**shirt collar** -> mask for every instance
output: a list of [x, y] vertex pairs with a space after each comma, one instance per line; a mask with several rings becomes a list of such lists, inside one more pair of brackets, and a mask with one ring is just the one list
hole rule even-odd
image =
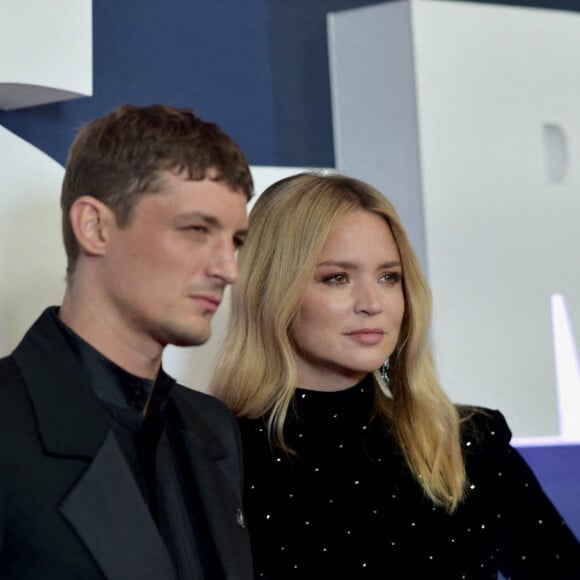
[[58, 316], [58, 309], [53, 309], [51, 313], [80, 362], [88, 377], [96, 396], [105, 404], [124, 409], [133, 409], [142, 415], [149, 396], [153, 389], [153, 398], [149, 404], [148, 415], [154, 414], [162, 410], [167, 402], [172, 388], [176, 381], [161, 368], [155, 381], [131, 374], [113, 362], [98, 351], [63, 322]]

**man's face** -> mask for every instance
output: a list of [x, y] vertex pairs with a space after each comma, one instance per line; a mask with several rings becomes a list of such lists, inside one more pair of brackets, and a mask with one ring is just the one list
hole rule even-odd
[[202, 344], [210, 337], [211, 320], [220, 303], [226, 285], [237, 281], [238, 273], [234, 252], [244, 240], [247, 227], [246, 197], [223, 183], [210, 180], [192, 181], [170, 172], [163, 172], [161, 179], [161, 191], [144, 195], [136, 204], [129, 225], [124, 228], [113, 227], [110, 231], [103, 271], [108, 314], [112, 314], [115, 323], [127, 339], [152, 339], [163, 347], [168, 344], [187, 346]]

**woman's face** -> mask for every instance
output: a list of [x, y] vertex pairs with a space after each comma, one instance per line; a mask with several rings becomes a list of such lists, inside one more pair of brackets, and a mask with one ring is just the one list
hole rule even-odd
[[308, 286], [301, 305], [293, 333], [297, 360], [298, 386], [318, 390], [342, 390], [355, 384], [368, 373], [379, 368], [392, 353], [397, 343], [405, 307], [402, 282], [402, 270], [398, 249], [392, 234], [384, 218], [371, 212], [357, 210], [348, 214], [330, 235], [318, 259], [313, 279]]

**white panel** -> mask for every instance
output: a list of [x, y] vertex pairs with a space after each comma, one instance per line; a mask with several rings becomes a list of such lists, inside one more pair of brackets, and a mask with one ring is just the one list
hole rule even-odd
[[418, 147], [413, 52], [410, 31], [410, 10], [407, 2], [395, 2], [386, 7], [361, 8], [328, 15], [328, 32], [336, 168], [348, 175], [364, 179], [379, 189], [395, 204], [423, 266], [427, 268], [425, 248], [419, 153]]
[[[397, 160], [399, 146], [410, 151], [409, 142], [390, 130], [412, 106], [417, 128], [414, 137], [419, 150], [417, 169], [421, 192], [429, 278], [435, 295], [434, 344], [443, 383], [453, 399], [502, 409], [517, 436], [560, 436], [557, 384], [553, 343], [551, 309], [551, 296], [557, 292], [564, 297], [577, 345], [580, 328], [580, 172], [580, 16], [575, 13], [438, 0], [413, 0], [368, 7], [362, 23], [359, 10], [334, 15], [344, 32], [340, 40], [355, 54], [332, 53], [330, 61], [363, 62], [385, 52], [397, 56], [405, 44], [393, 28], [404, 30], [413, 49], [403, 51], [403, 59], [414, 76], [414, 95], [409, 99], [409, 81], [386, 85], [384, 79], [403, 78], [391, 59], [381, 59], [383, 68], [369, 77], [350, 70], [352, 76], [338, 80], [343, 86], [336, 99], [339, 146], [350, 153], [357, 148], [360, 156], [381, 160], [384, 140], [390, 140], [389, 153]], [[399, 205], [388, 184], [398, 187], [401, 177], [385, 162], [381, 177], [366, 171], [369, 161], [359, 164], [361, 176], [378, 185]], [[364, 114], [367, 124], [382, 127], [383, 135], [369, 141], [356, 134], [349, 125]], [[351, 82], [360, 98], [346, 101], [344, 94], [352, 90]], [[401, 12], [409, 10], [409, 26], [401, 26]]]
[[445, 384], [456, 399], [502, 407], [518, 434], [535, 436], [559, 433], [551, 316], [551, 295], [559, 291], [566, 297], [575, 327], [580, 329], [580, 260], [576, 259], [580, 241], [580, 20], [577, 14], [466, 3], [414, 2], [414, 31], [420, 134], [430, 278], [436, 295], [434, 339]]
[[14, 109], [92, 95], [92, 0], [18, 0], [10, 2], [5, 1], [0, 4], [0, 109]]
[[14, 134], [0, 127], [0, 246], [0, 356], [4, 356], [16, 346], [25, 332], [46, 306], [60, 303], [64, 294], [66, 261], [61, 239], [59, 196], [64, 169], [55, 161]]

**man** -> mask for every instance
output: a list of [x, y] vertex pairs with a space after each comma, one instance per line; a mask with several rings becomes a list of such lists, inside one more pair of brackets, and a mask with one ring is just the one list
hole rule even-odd
[[238, 433], [231, 415], [216, 399], [177, 385], [160, 367], [166, 344], [189, 346], [203, 343], [209, 337], [211, 320], [226, 287], [238, 278], [234, 252], [243, 242], [247, 227], [246, 204], [254, 188], [248, 166], [240, 148], [215, 125], [200, 120], [191, 112], [158, 105], [147, 107], [124, 106], [82, 128], [71, 148], [62, 188], [63, 236], [68, 259], [67, 287], [61, 308], [47, 308], [12, 354], [0, 361], [0, 579], [250, 579], [252, 575], [248, 537], [241, 509], [241, 468]]

